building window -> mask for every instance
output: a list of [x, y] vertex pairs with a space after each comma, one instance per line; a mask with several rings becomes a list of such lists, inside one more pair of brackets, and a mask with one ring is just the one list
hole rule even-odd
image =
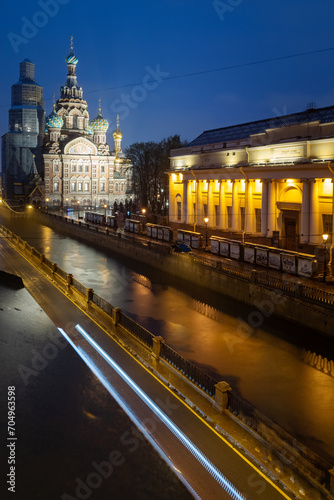
[[83, 165], [79, 164], [81, 165], [78, 165], [78, 172], [83, 172]]
[[83, 187], [83, 183], [82, 182], [78, 182], [78, 191], [82, 191]]
[[84, 187], [84, 189], [86, 192], [89, 191], [89, 182], [85, 182]]
[[203, 204], [203, 216], [204, 218], [208, 217], [208, 206], [207, 204]]
[[232, 228], [232, 206], [228, 206], [226, 207], [227, 211], [227, 226], [228, 228]]
[[240, 207], [240, 227], [243, 232], [245, 229], [245, 207]]
[[76, 165], [72, 165], [71, 170], [72, 172], [76, 172]]
[[85, 172], [89, 172], [89, 165], [85, 165]]
[[72, 192], [76, 191], [76, 184], [77, 183], [73, 182], [71, 184], [71, 190]]
[[104, 192], [105, 190], [105, 183], [103, 182], [102, 181], [100, 187], [101, 185], [101, 192]]
[[328, 234], [330, 238], [332, 234], [333, 224], [333, 218], [332, 214], [322, 214], [323, 226], [323, 234]]
[[60, 191], [59, 190], [59, 182], [54, 182], [54, 192]]
[[104, 173], [105, 172], [105, 168], [104, 165], [101, 165], [100, 170], [101, 173]]
[[255, 211], [255, 218], [256, 228], [255, 232], [257, 233], [261, 233], [261, 210], [260, 208], [256, 208]]
[[177, 201], [177, 220], [181, 220], [182, 209], [181, 208], [181, 202], [179, 201]]
[[54, 172], [58, 172], [59, 170], [59, 165], [58, 164], [54, 164]]

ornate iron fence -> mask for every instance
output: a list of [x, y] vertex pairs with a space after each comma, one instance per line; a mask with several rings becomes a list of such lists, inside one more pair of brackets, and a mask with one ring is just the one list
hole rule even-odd
[[202, 371], [193, 364], [184, 358], [170, 347], [163, 343], [162, 351], [160, 356], [164, 359], [175, 368], [200, 388], [212, 397], [214, 397], [215, 391], [215, 385], [218, 382]]
[[114, 307], [108, 302], [104, 299], [97, 295], [98, 294], [93, 293], [92, 296], [92, 302], [98, 306], [101, 309], [108, 314], [111, 315], [113, 314]]
[[150, 332], [120, 311], [119, 324], [124, 328], [131, 333], [138, 339], [148, 346], [151, 350], [153, 346], [153, 341], [154, 335]]

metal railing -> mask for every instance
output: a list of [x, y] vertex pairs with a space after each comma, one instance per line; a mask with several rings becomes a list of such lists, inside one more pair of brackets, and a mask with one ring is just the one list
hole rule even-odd
[[201, 389], [212, 397], [214, 397], [215, 393], [215, 385], [218, 382], [198, 368], [193, 364], [184, 358], [170, 347], [163, 342], [162, 347], [161, 357], [164, 359], [175, 368]]
[[108, 302], [104, 299], [99, 296], [94, 292], [92, 295], [91, 301], [102, 310], [106, 313], [110, 315], [112, 315], [114, 310], [114, 307]]
[[135, 336], [138, 339], [148, 346], [151, 350], [153, 346], [153, 341], [154, 335], [139, 324], [126, 315], [120, 310], [119, 323], [120, 325]]

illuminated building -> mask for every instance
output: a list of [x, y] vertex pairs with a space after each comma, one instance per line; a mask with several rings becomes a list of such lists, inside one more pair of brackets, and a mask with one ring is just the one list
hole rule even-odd
[[208, 228], [218, 235], [272, 245], [274, 239], [279, 239], [281, 247], [293, 250], [301, 249], [310, 250], [322, 242], [322, 233], [329, 233], [333, 242], [333, 215], [334, 139], [334, 106], [318, 109], [310, 108], [305, 111], [281, 117], [205, 131], [185, 148], [172, 150], [169, 177], [169, 220], [174, 226], [193, 230], [205, 225], [204, 218], [208, 218]]
[[60, 206], [102, 206], [123, 203], [133, 197], [131, 192], [132, 180], [132, 167], [130, 161], [124, 157], [121, 147], [122, 134], [117, 119], [117, 128], [114, 134], [115, 149], [111, 154], [106, 139], [106, 133], [109, 127], [108, 121], [102, 116], [100, 99], [97, 117], [89, 121], [88, 104], [83, 98], [83, 90], [78, 84], [75, 71], [78, 60], [73, 51], [73, 45], [71, 40], [71, 50], [66, 60], [68, 71], [66, 83], [61, 89], [60, 99], [54, 104], [52, 112], [46, 119], [46, 131], [44, 147], [45, 196], [49, 207]]
[[37, 180], [42, 173], [41, 147], [44, 137], [44, 123], [45, 115], [43, 107], [43, 88], [35, 80], [35, 64], [26, 58], [20, 65], [20, 77], [18, 82], [11, 87], [11, 107], [9, 111], [9, 131], [2, 136], [2, 173], [3, 195], [8, 202], [16, 204], [25, 203], [26, 196], [30, 184]]

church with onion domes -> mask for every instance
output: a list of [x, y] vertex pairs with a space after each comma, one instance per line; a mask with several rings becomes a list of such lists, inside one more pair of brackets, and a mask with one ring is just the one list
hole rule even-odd
[[130, 160], [124, 157], [121, 145], [123, 135], [119, 128], [119, 120], [117, 116], [117, 126], [113, 135], [114, 141], [114, 147], [111, 152], [105, 138], [110, 123], [102, 116], [101, 99], [99, 99], [97, 116], [90, 122], [87, 102], [83, 98], [83, 90], [77, 82], [76, 67], [78, 63], [78, 59], [74, 53], [72, 36], [70, 52], [66, 59], [68, 70], [67, 78], [64, 86], [60, 87], [60, 98], [53, 102], [53, 109], [45, 121], [45, 139], [43, 149], [44, 175], [44, 188], [46, 204], [50, 208], [60, 206], [64, 208], [74, 206], [90, 207], [111, 206], [133, 200], [132, 185], [132, 166]]

